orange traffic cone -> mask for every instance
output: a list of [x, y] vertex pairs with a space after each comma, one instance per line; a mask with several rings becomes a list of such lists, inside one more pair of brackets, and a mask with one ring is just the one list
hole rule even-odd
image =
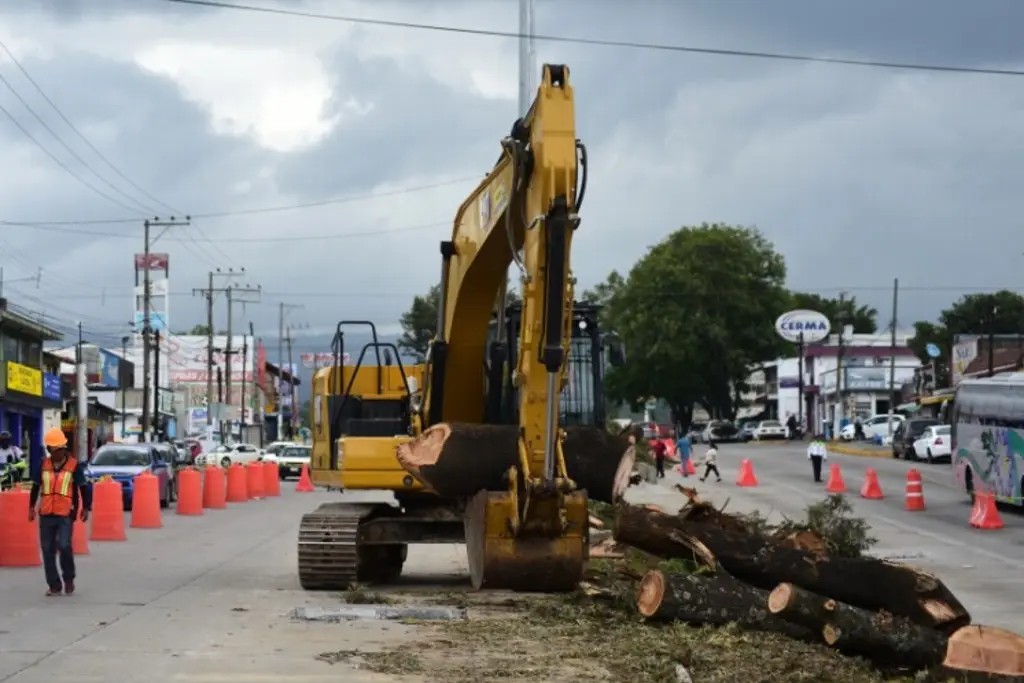
[[160, 510], [159, 479], [149, 472], [144, 472], [134, 477], [133, 484], [133, 492], [132, 509], [130, 527], [135, 528], [153, 529], [163, 527]]
[[176, 509], [177, 515], [203, 515], [202, 489], [201, 476], [198, 470], [188, 468], [178, 473], [178, 498]]
[[246, 471], [239, 463], [233, 463], [227, 470], [227, 475], [226, 500], [230, 503], [236, 503], [245, 502], [249, 500], [246, 476]]
[[970, 521], [970, 525], [975, 528], [986, 530], [997, 530], [1003, 528], [1004, 525], [998, 511], [994, 495], [990, 492], [979, 492], [975, 494], [974, 505]]
[[737, 479], [736, 485], [742, 487], [754, 487], [758, 486], [758, 481], [754, 472], [752, 462], [748, 459], [742, 459]]
[[93, 511], [92, 509], [89, 541], [127, 541], [124, 523], [123, 490], [121, 484], [114, 481], [108, 476], [93, 484]]
[[261, 462], [251, 462], [246, 467], [247, 493], [249, 498], [255, 500], [259, 500], [264, 497], [263, 474], [263, 467]]
[[845, 492], [846, 488], [839, 465], [835, 463], [831, 465], [830, 470], [829, 478], [825, 488], [826, 492], [836, 494]]
[[883, 494], [878, 479], [876, 471], [872, 468], [867, 468], [865, 474], [865, 480], [860, 492], [861, 497], [867, 499], [883, 499]]
[[696, 475], [697, 473], [696, 469], [691, 458], [687, 458], [685, 468], [686, 466], [685, 475]]
[[0, 494], [0, 524], [4, 529], [4, 546], [0, 555], [0, 566], [15, 567], [34, 567], [42, 564], [39, 542], [38, 518], [30, 522], [28, 518], [30, 497], [28, 492], [20, 489], [13, 489]]
[[203, 472], [203, 507], [211, 509], [226, 509], [225, 471], [217, 466], [207, 466]]
[[264, 494], [268, 497], [275, 497], [280, 495], [280, 483], [279, 470], [277, 462], [263, 461], [263, 476]]
[[923, 485], [920, 473], [917, 469], [913, 468], [907, 472], [905, 499], [905, 510], [910, 511], [923, 511], [925, 508], [925, 503], [923, 495]]
[[82, 520], [80, 514], [76, 514], [72, 531], [72, 549], [74, 555], [89, 555], [88, 536], [88, 524]]
[[299, 480], [295, 489], [296, 492], [313, 492], [315, 490], [311, 481], [308, 469], [308, 465], [303, 464]]

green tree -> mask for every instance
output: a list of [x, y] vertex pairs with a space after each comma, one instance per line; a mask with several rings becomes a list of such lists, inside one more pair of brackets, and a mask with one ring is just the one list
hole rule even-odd
[[603, 306], [598, 316], [601, 331], [609, 332], [614, 331], [616, 326], [613, 316], [612, 298], [625, 287], [626, 281], [617, 270], [613, 270], [604, 281], [597, 284], [592, 288], [584, 291], [580, 297], [580, 301]]
[[791, 305], [791, 296], [784, 286], [786, 272], [784, 260], [758, 230], [721, 224], [680, 228], [649, 251], [632, 269], [621, 287], [606, 281], [612, 291], [608, 299], [609, 315], [627, 350], [627, 365], [609, 371], [608, 388], [612, 397], [635, 404], [645, 396], [659, 396], [667, 401], [677, 421], [688, 424], [694, 403], [701, 403], [719, 417], [733, 417], [737, 408], [735, 394], [743, 387], [751, 365], [776, 358], [784, 351], [784, 343], [773, 331], [775, 319]]
[[858, 305], [855, 296], [841, 301], [837, 298], [824, 297], [816, 293], [793, 292], [791, 296], [791, 309], [806, 309], [818, 311], [828, 317], [837, 333], [840, 325], [852, 325], [854, 333], [873, 334], [877, 332], [877, 321], [878, 311], [874, 308], [867, 305]]
[[[412, 356], [420, 363], [424, 360], [430, 341], [436, 335], [437, 319], [441, 290], [439, 285], [433, 285], [425, 296], [415, 296], [409, 310], [402, 314], [400, 322], [403, 331], [397, 345]], [[508, 304], [519, 300], [519, 294], [514, 290], [508, 290], [507, 295]]]

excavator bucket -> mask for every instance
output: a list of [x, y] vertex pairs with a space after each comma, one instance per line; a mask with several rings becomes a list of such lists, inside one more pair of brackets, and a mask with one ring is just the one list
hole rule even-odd
[[532, 501], [529, 518], [544, 521], [543, 527], [526, 525], [517, 533], [513, 533], [512, 521], [516, 518], [516, 500], [509, 493], [482, 491], [472, 498], [467, 506], [465, 518], [466, 544], [472, 584], [475, 589], [498, 589], [535, 592], [568, 592], [574, 590], [582, 579], [588, 557], [589, 541], [589, 521], [586, 492], [578, 491], [563, 496], [561, 502], [555, 497]]

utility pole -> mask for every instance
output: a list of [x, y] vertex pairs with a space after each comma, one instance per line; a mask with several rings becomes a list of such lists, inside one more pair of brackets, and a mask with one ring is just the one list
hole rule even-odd
[[297, 414], [297, 408], [295, 404], [294, 377], [292, 371], [292, 345], [291, 328], [289, 327], [287, 333], [288, 369], [289, 394], [289, 398], [291, 406], [291, 428], [289, 431], [289, 436], [294, 436]]
[[262, 407], [263, 399], [258, 390], [258, 379], [263, 368], [258, 367], [259, 362], [258, 345], [254, 332], [254, 325], [250, 320], [249, 325], [249, 334], [253, 341], [253, 351], [254, 355], [253, 370], [252, 391], [254, 407], [253, 411], [254, 421], [259, 427], [259, 444], [262, 449], [264, 443], [264, 423]]
[[223, 271], [219, 268], [208, 273], [208, 288], [196, 288], [192, 290], [193, 295], [202, 295], [207, 301], [207, 372], [206, 391], [207, 423], [208, 439], [211, 435], [213, 420], [214, 405], [220, 406], [220, 402], [214, 403], [214, 351], [215, 347], [214, 300], [216, 294], [229, 292], [230, 286], [219, 288], [215, 287], [215, 278], [223, 278], [227, 280], [245, 275], [245, 268], [238, 271], [231, 269]]
[[[241, 413], [240, 420], [241, 430], [244, 431], [246, 412], [246, 380], [248, 349], [248, 336], [243, 334], [242, 358], [241, 391], [240, 407]], [[244, 438], [242, 440], [247, 442], [248, 440]]]
[[841, 291], [839, 297], [839, 306], [838, 321], [839, 335], [837, 352], [836, 375], [836, 389], [838, 401], [837, 412], [838, 420], [833, 420], [832, 424], [833, 438], [837, 438], [838, 434], [845, 411], [844, 383], [845, 373], [843, 370], [845, 335], [844, 336], [845, 316], [844, 308], [845, 302], [845, 291]]
[[76, 349], [76, 396], [75, 455], [79, 462], [84, 463], [88, 461], [88, 393], [83, 344], [82, 322], [77, 324], [78, 332], [78, 341]]
[[159, 442], [163, 440], [160, 437], [160, 374], [159, 370], [160, 358], [160, 350], [161, 336], [158, 329], [154, 334], [154, 414], [153, 418], [154, 426], [154, 441]]
[[[121, 394], [121, 442], [126, 438], [126, 387], [122, 384], [121, 379], [124, 375], [119, 366], [119, 373], [118, 384]], [[131, 337], [123, 336], [121, 340], [122, 342], [122, 357], [126, 362], [127, 354], [127, 343]]]
[[898, 305], [898, 278], [894, 278], [892, 306], [893, 310], [891, 324], [891, 344], [890, 367], [889, 389], [890, 401], [889, 399], [888, 421], [887, 428], [888, 436], [891, 437], [893, 432], [893, 418], [896, 404], [895, 381], [895, 366], [897, 335]]
[[151, 228], [166, 228], [190, 226], [190, 216], [185, 216], [184, 220], [178, 220], [172, 215], [168, 220], [162, 220], [158, 217], [144, 221], [144, 283], [143, 296], [144, 300], [143, 315], [143, 389], [142, 424], [140, 438], [142, 442], [149, 442], [149, 425], [151, 409], [150, 402], [150, 336], [152, 332], [151, 319], [151, 286], [150, 251], [152, 243], [156, 241], [151, 239]]
[[[278, 365], [279, 375], [276, 386], [279, 387], [283, 384], [284, 360], [284, 335], [285, 319], [288, 312], [292, 310], [302, 309], [304, 306], [300, 304], [289, 304], [282, 302], [279, 305], [279, 348]], [[282, 392], [279, 389], [275, 391], [275, 397], [277, 414], [276, 427], [278, 438], [280, 438], [284, 428], [281, 395]]]
[[[229, 406], [234, 406], [232, 383], [232, 355], [237, 352], [232, 348], [233, 340], [233, 305], [236, 301], [242, 303], [258, 303], [262, 292], [261, 286], [253, 287], [248, 286], [240, 287], [229, 285], [226, 292], [227, 304], [227, 338], [223, 351], [225, 355], [225, 397]], [[244, 298], [247, 294], [256, 297], [252, 299]], [[234, 420], [228, 420], [229, 424]]]

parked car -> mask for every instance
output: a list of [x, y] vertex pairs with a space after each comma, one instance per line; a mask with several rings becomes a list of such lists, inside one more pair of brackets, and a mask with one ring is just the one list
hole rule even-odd
[[918, 439], [913, 444], [914, 453], [920, 457], [922, 453], [929, 464], [940, 462], [951, 462], [951, 427], [947, 425], [934, 425], [926, 428]]
[[722, 420], [715, 420], [708, 423], [701, 437], [701, 443], [738, 441], [739, 437], [739, 430], [731, 422]]
[[237, 443], [235, 444], [222, 444], [210, 451], [201, 455], [197, 458], [196, 463], [201, 466], [212, 465], [219, 465], [225, 468], [235, 463], [245, 464], [262, 460], [264, 456], [264, 452], [254, 445], [245, 443]]
[[704, 431], [707, 427], [707, 423], [701, 422], [692, 422], [687, 435], [692, 444], [702, 443]]
[[277, 455], [285, 449], [297, 445], [294, 441], [275, 441], [263, 448], [265, 456], [270, 454]]
[[312, 448], [307, 445], [291, 443], [276, 453], [267, 453], [264, 457], [265, 461], [276, 462], [279, 470], [279, 476], [283, 480], [290, 476], [300, 476], [303, 465], [309, 466]]
[[767, 440], [785, 440], [787, 437], [787, 429], [781, 422], [774, 420], [768, 420], [757, 423], [752, 432], [753, 439], [758, 441]]
[[[888, 427], [889, 415], [885, 414], [879, 414], [861, 421], [865, 440], [874, 440], [876, 436], [884, 437], [888, 435], [889, 431]], [[853, 441], [856, 433], [856, 426], [853, 422], [841, 428], [839, 434], [840, 440]], [[906, 419], [901, 415], [895, 414], [892, 416], [893, 424], [892, 432], [895, 433], [899, 424]]]
[[90, 486], [96, 481], [108, 475], [122, 486], [123, 502], [126, 510], [131, 508], [134, 495], [134, 477], [148, 471], [159, 478], [160, 507], [167, 507], [175, 498], [173, 470], [174, 464], [165, 459], [173, 447], [163, 444], [126, 444], [108, 443], [97, 449], [86, 468], [85, 474]]
[[739, 441], [746, 443], [754, 439], [753, 434], [759, 423], [756, 421], [746, 421], [740, 429], [739, 434]]
[[915, 443], [922, 435], [927, 428], [933, 426], [941, 426], [941, 422], [935, 418], [914, 418], [902, 421], [893, 434], [892, 449], [893, 458], [903, 458], [907, 460], [918, 460], [921, 454], [916, 452]]

